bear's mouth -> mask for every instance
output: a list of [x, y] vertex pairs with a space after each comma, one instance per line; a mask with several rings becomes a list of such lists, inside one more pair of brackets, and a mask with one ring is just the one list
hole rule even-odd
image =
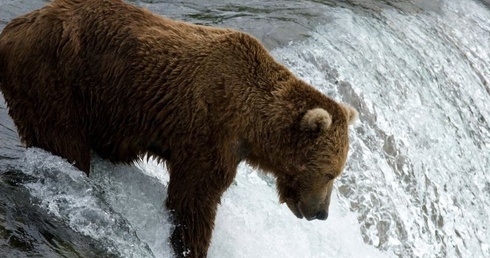
[[289, 199], [286, 203], [288, 207], [297, 218], [301, 219], [305, 218], [306, 220], [311, 221], [317, 219], [322, 220], [326, 220], [328, 216], [328, 211], [324, 210], [322, 210], [318, 212], [314, 212], [313, 211], [314, 215], [310, 215], [308, 214], [313, 212], [308, 212], [308, 210], [301, 201], [295, 202]]
[[286, 203], [288, 207], [297, 218], [302, 219], [304, 217], [299, 207], [299, 203], [301, 202], [295, 202], [292, 200], [287, 200]]

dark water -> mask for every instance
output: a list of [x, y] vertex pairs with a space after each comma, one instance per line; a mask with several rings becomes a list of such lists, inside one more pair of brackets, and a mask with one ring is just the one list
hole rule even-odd
[[[490, 257], [490, 232], [487, 225], [490, 214], [490, 152], [490, 63], [490, 20], [489, 1], [425, 0], [403, 1], [399, 0], [275, 1], [209, 1], [131, 1], [164, 16], [201, 24], [234, 28], [249, 32], [261, 40], [277, 59], [283, 62], [297, 74], [327, 94], [355, 106], [360, 112], [360, 121], [352, 131], [351, 157], [344, 176], [337, 183], [338, 202], [335, 207], [347, 210], [356, 216], [358, 224], [349, 227], [359, 230], [363, 241], [390, 256], [411, 257]], [[63, 161], [40, 150], [26, 150], [21, 146], [14, 126], [8, 115], [4, 100], [0, 95], [0, 257], [165, 257], [170, 251], [164, 240], [170, 230], [163, 204], [166, 194], [161, 182], [133, 167], [113, 166], [97, 159], [92, 165], [95, 172], [89, 180]], [[233, 241], [229, 234], [214, 241], [219, 247], [211, 250], [212, 257], [246, 257], [252, 254], [259, 257], [298, 257], [298, 253], [283, 246], [286, 254], [265, 256], [265, 250], [240, 253], [240, 245], [246, 245], [245, 237], [234, 246], [226, 246], [226, 239]], [[47, 1], [0, 0], [0, 30], [13, 18], [44, 5]], [[340, 251], [333, 250], [334, 246], [342, 246], [350, 234], [336, 231], [337, 236], [322, 255], [321, 247], [305, 248], [314, 250], [308, 257], [365, 257], [372, 253]], [[244, 225], [255, 224], [253, 218], [246, 216]], [[302, 233], [293, 228], [283, 233], [297, 235]], [[307, 234], [308, 242], [314, 242], [318, 235]], [[274, 216], [264, 211], [261, 216]], [[346, 221], [339, 217], [338, 225]], [[269, 239], [274, 244], [283, 242]], [[262, 206], [250, 206], [259, 210]]]

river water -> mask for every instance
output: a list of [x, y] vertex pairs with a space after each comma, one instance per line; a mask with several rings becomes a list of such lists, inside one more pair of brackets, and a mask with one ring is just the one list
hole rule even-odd
[[[134, 3], [167, 17], [208, 25], [236, 28], [253, 34], [269, 48], [275, 58], [324, 93], [352, 105], [360, 111], [360, 119], [352, 128], [350, 157], [343, 175], [337, 182], [329, 220], [309, 222], [296, 219], [284, 205], [279, 205], [274, 188], [274, 180], [242, 164], [233, 186], [226, 192], [220, 205], [209, 257], [490, 257], [490, 117], [490, 2], [485, 0], [415, 0], [261, 1], [200, 1], [138, 1]], [[0, 97], [0, 257], [170, 257], [171, 249], [167, 240], [171, 227], [164, 205], [168, 176], [163, 166], [153, 161], [145, 161], [132, 166], [116, 166], [95, 157], [92, 165], [93, 173], [89, 179], [61, 159], [38, 149], [25, 150], [19, 143], [15, 128], [8, 115], [4, 101]], [[0, 28], [12, 18], [41, 6], [45, 1], [0, 0]]]

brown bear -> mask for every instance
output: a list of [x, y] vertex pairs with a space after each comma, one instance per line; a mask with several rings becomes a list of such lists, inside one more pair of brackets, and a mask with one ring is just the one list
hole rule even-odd
[[252, 36], [235, 30], [207, 27], [167, 19], [119, 0], [55, 0], [45, 7], [12, 20], [5, 28], [0, 36], [0, 86], [21, 138], [27, 147], [40, 147], [65, 158], [88, 175], [91, 150], [115, 163], [131, 163], [145, 154], [159, 158], [167, 164], [170, 175], [166, 205], [171, 212], [175, 227], [170, 240], [177, 256], [205, 257], [210, 243], [217, 208], [222, 194], [234, 180], [238, 163], [244, 161], [276, 176], [279, 196], [298, 218], [326, 220], [334, 180], [343, 170], [348, 150], [348, 125], [354, 121], [357, 114], [355, 110], [331, 99], [296, 77], [282, 65], [276, 62], [262, 45]]

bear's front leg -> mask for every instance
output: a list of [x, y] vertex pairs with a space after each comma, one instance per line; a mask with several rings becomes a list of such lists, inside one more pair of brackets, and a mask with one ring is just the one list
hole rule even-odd
[[[170, 181], [168, 189], [167, 208], [171, 211], [175, 227], [171, 237], [172, 246], [177, 257], [206, 257], [209, 245], [211, 240], [217, 208], [222, 194], [229, 186], [232, 182], [236, 173], [236, 161], [229, 163], [218, 159], [214, 159], [208, 162], [185, 161], [180, 164], [169, 164], [170, 176]], [[228, 167], [223, 164], [228, 163]]]

